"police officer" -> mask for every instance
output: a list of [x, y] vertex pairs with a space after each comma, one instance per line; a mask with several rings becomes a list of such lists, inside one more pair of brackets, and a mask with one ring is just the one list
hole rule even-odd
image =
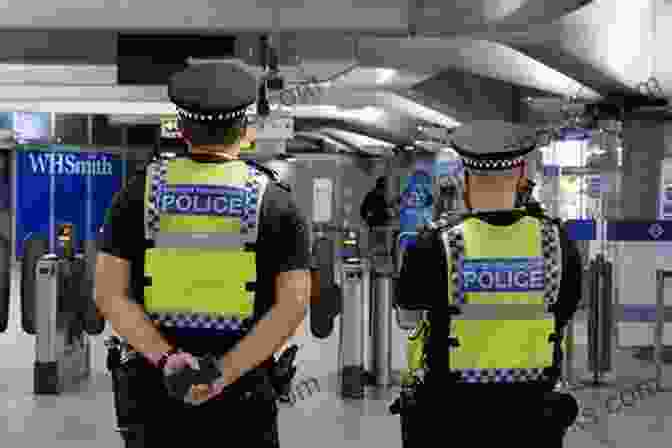
[[247, 127], [246, 110], [255, 100], [258, 82], [242, 68], [229, 64], [208, 64], [191, 67], [172, 76], [169, 83], [169, 97], [177, 105], [180, 129], [190, 149], [187, 157], [155, 158], [116, 198], [101, 232], [96, 289], [98, 307], [118, 334], [126, 339], [143, 364], [135, 369], [122, 387], [126, 394], [122, 399], [125, 439], [130, 447], [200, 446], [204, 443], [226, 444], [233, 438], [251, 446], [278, 447], [277, 403], [268, 374], [273, 355], [303, 321], [310, 285], [307, 229], [287, 187], [274, 178], [274, 173], [254, 163], [239, 160], [240, 143], [254, 140], [254, 130]]
[[[465, 166], [465, 203], [468, 210], [459, 224], [438, 222], [419, 236], [416, 246], [406, 253], [399, 279], [397, 305], [404, 309], [428, 311], [428, 320], [422, 322], [409, 341], [409, 368], [418, 385], [411, 417], [415, 423], [404, 436], [410, 447], [439, 437], [453, 439], [458, 443], [467, 440], [475, 446], [491, 446], [492, 442], [505, 446], [529, 442], [544, 447], [561, 447], [565, 431], [579, 412], [573, 397], [553, 392], [561, 373], [561, 332], [576, 311], [581, 292], [581, 264], [577, 248], [556, 221], [542, 215], [533, 217], [523, 208], [514, 208], [517, 189], [524, 176], [524, 157], [536, 148], [535, 133], [527, 128], [497, 121], [482, 121], [459, 127], [453, 134], [453, 144]], [[440, 407], [442, 426], [432, 425]], [[418, 294], [418, 285], [423, 285], [424, 294]], [[422, 353], [413, 352], [414, 347], [422, 347]], [[418, 345], [418, 336], [426, 338]]]

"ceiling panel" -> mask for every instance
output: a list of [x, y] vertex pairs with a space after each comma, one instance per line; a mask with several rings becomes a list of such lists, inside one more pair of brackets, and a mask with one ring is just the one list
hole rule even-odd
[[[667, 44], [660, 37], [666, 35], [672, 37], [667, 30], [672, 23], [672, 15], [669, 7], [662, 7], [658, 12], [651, 8], [659, 0], [635, 0], [626, 2], [619, 0], [601, 0], [593, 3], [548, 25], [531, 27], [527, 30], [516, 33], [486, 33], [478, 37], [506, 44], [585, 84], [589, 85], [603, 93], [630, 91], [639, 83], [647, 80], [652, 71], [653, 57], [658, 54], [657, 61], [668, 59], [661, 51]], [[652, 32], [655, 28], [660, 34], [656, 45]]]

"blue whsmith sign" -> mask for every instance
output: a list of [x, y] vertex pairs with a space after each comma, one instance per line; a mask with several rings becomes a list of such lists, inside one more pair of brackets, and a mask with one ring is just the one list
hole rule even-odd
[[56, 153], [28, 152], [26, 154], [30, 162], [32, 174], [53, 175], [78, 175], [109, 176], [113, 176], [113, 166], [110, 155], [102, 154], [78, 154]]
[[53, 226], [63, 223], [72, 223], [75, 227], [75, 238], [77, 242], [96, 238], [96, 230], [102, 225], [105, 211], [109, 207], [113, 195], [121, 188], [122, 178], [122, 161], [114, 154], [95, 152], [80, 152], [80, 148], [56, 145], [22, 145], [17, 148], [16, 199], [16, 225], [17, 257], [23, 254], [23, 241], [33, 235], [37, 234], [49, 237], [53, 244], [55, 239]]

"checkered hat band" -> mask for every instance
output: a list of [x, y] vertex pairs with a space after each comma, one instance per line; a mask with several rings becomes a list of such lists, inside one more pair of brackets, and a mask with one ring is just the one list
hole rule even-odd
[[237, 120], [245, 117], [246, 113], [246, 108], [244, 108], [234, 111], [223, 113], [214, 113], [192, 112], [182, 108], [178, 107], [177, 111], [180, 118], [206, 123], [209, 122], [224, 122]]

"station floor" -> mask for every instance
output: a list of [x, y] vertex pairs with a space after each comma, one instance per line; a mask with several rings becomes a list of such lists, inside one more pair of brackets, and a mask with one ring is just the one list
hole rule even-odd
[[[92, 376], [80, 388], [57, 396], [36, 396], [32, 394], [32, 366], [34, 359], [34, 337], [25, 334], [19, 327], [18, 276], [15, 269], [11, 309], [12, 318], [8, 331], [0, 335], [0, 439], [3, 447], [46, 446], [53, 448], [121, 448], [123, 443], [114, 431], [114, 415], [110, 380], [105, 371], [104, 335], [92, 339]], [[282, 446], [286, 448], [312, 447], [316, 446], [349, 448], [379, 446], [392, 448], [401, 447], [399, 417], [387, 415], [388, 404], [396, 395], [396, 390], [371, 390], [365, 400], [346, 402], [339, 397], [337, 375], [338, 327], [329, 339], [318, 340], [309, 336], [296, 337], [296, 342], [303, 346], [298, 356], [301, 374], [318, 378], [322, 390], [289, 408], [282, 408], [280, 416], [280, 433]], [[616, 415], [603, 418], [599, 423], [569, 433], [565, 440], [565, 448], [593, 448], [604, 446], [619, 448], [670, 448], [672, 436], [672, 393], [661, 392]], [[655, 374], [653, 364], [634, 359], [629, 352], [619, 352], [615, 358], [614, 382], [610, 388], [597, 390], [589, 387], [576, 393], [587, 407], [604, 401], [606, 395], [617, 389], [651, 378]], [[579, 378], [585, 371], [586, 327], [579, 317], [576, 327], [576, 364]], [[403, 332], [396, 331], [392, 345], [400, 348], [392, 354], [393, 367], [399, 369], [403, 364]], [[672, 368], [667, 368], [666, 383], [672, 387]]]

